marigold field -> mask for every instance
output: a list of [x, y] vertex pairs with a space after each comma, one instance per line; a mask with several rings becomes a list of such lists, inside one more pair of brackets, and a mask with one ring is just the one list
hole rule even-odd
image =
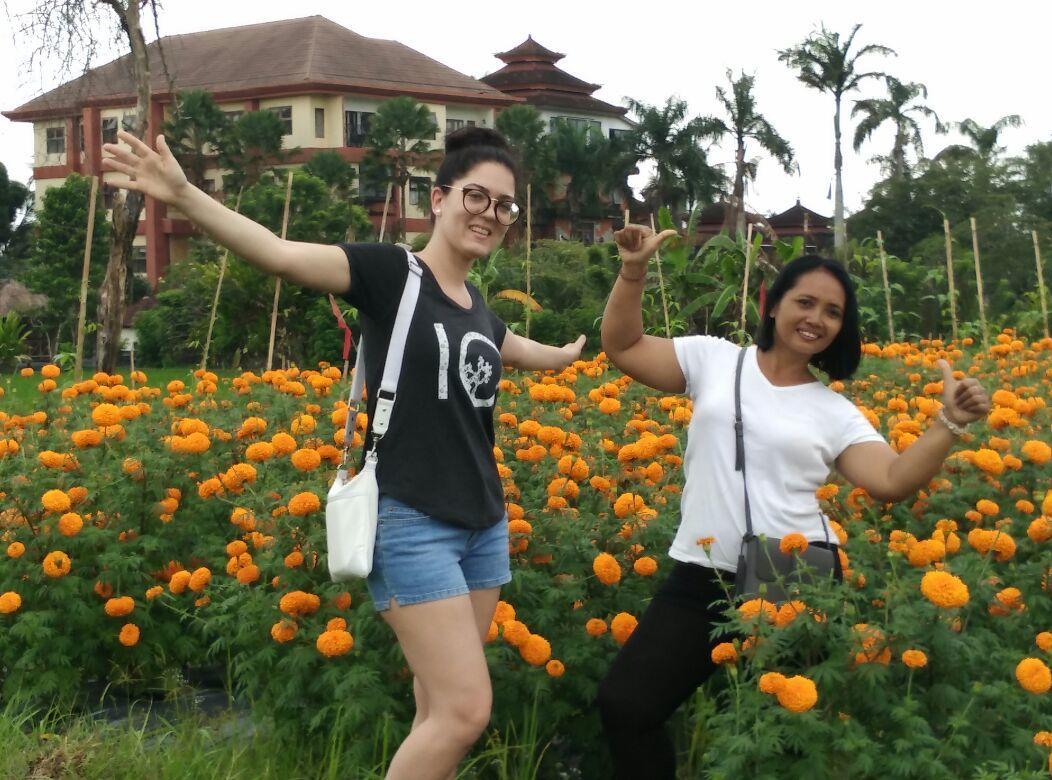
[[[152, 690], [189, 669], [218, 666], [256, 716], [303, 745], [340, 736], [348, 756], [373, 756], [378, 722], [396, 739], [412, 721], [411, 678], [390, 632], [372, 611], [363, 583], [332, 584], [324, 563], [324, 497], [340, 455], [347, 386], [336, 366], [246, 374], [227, 380], [201, 370], [158, 387], [142, 372], [77, 381], [53, 366], [12, 383], [0, 402], [0, 697], [27, 705], [67, 702], [106, 683], [134, 692]], [[785, 605], [754, 601], [729, 609], [713, 660], [722, 667], [673, 724], [687, 777], [1045, 778], [1052, 767], [1052, 505], [1048, 395], [1052, 372], [1052, 339], [1027, 344], [1008, 331], [985, 352], [969, 342], [869, 345], [855, 381], [833, 387], [852, 399], [897, 450], [907, 449], [924, 430], [940, 405], [939, 356], [983, 382], [992, 395], [993, 411], [960, 442], [940, 475], [914, 498], [886, 507], [834, 480], [818, 491], [843, 546], [846, 583], [823, 590], [806, 585]], [[662, 397], [622, 375], [600, 355], [556, 374], [505, 374], [496, 414], [498, 467], [508, 503], [514, 575], [494, 616], [486, 647], [494, 682], [494, 731], [507, 733], [528, 720], [536, 731], [541, 778], [571, 765], [583, 777], [603, 777], [606, 769], [593, 700], [597, 684], [671, 563], [665, 554], [677, 521], [683, 448], [692, 410], [686, 397]], [[782, 554], [797, 554], [804, 540], [786, 537]], [[366, 419], [358, 414], [356, 446]]]

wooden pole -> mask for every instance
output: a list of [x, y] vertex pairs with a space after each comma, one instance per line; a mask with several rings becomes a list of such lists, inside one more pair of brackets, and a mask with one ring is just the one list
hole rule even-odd
[[970, 217], [970, 221], [977, 288], [977, 294], [982, 332], [983, 347], [985, 351], [989, 351], [989, 341], [985, 311], [984, 292], [982, 279], [976, 221], [974, 217]]
[[740, 344], [744, 344], [745, 339], [749, 281], [752, 256], [752, 246], [753, 224], [750, 222], [747, 226], [747, 237], [745, 257], [745, 263], [742, 294], [742, 304], [740, 322]]
[[[665, 329], [666, 338], [671, 338], [670, 324], [666, 292], [665, 286], [663, 280], [663, 276], [661, 264], [660, 251], [656, 250], [654, 256], [658, 273], [660, 294], [662, 303]], [[656, 233], [656, 227], [653, 213], [650, 213], [650, 220], [652, 231]]]
[[[526, 245], [525, 278], [526, 293], [528, 298], [532, 298], [531, 273], [532, 216], [532, 184], [527, 182], [526, 193]], [[529, 339], [531, 315], [531, 308], [528, 304], [525, 308], [525, 337]]]
[[1034, 248], [1038, 282], [1039, 297], [1042, 315], [1042, 320], [1044, 335], [1046, 339], [1050, 337], [1048, 314], [1042, 264], [1039, 245], [1038, 234], [1036, 229], [1031, 231]]
[[79, 306], [74, 375], [77, 382], [81, 381], [83, 373], [83, 353], [85, 330], [87, 295], [94, 227], [97, 196], [99, 184], [98, 176], [92, 176], [87, 217], [86, 239], [83, 259]]
[[379, 242], [382, 243], [384, 239], [388, 214], [392, 192], [392, 184], [389, 182], [387, 186], [383, 211], [379, 235]]
[[626, 206], [623, 212], [624, 216], [624, 227], [627, 227], [630, 223], [630, 209]]
[[[275, 281], [275, 288], [272, 308], [266, 370], [270, 371], [272, 367], [276, 330], [277, 313], [281, 288], [281, 278], [277, 277]], [[293, 178], [293, 172], [290, 168], [288, 174], [281, 232], [281, 238], [285, 240], [287, 233]]]
[[943, 222], [945, 242], [945, 247], [948, 289], [949, 301], [951, 318], [952, 338], [956, 342], [958, 339], [958, 324], [956, 308], [956, 300], [955, 283], [952, 254], [952, 245], [950, 227], [948, 219], [944, 218]]
[[[210, 348], [210, 344], [217, 315], [217, 309], [229, 256], [229, 249], [224, 248], [224, 252], [221, 258], [219, 274], [213, 300], [208, 328], [201, 363], [201, 369], [206, 371]], [[237, 196], [235, 206], [235, 213], [239, 212], [244, 187], [242, 185]]]
[[883, 241], [882, 231], [878, 230], [877, 237], [882, 273], [885, 296], [887, 321], [888, 326], [890, 343], [894, 343], [896, 340], [893, 322], [892, 308], [888, 275], [886, 254]]

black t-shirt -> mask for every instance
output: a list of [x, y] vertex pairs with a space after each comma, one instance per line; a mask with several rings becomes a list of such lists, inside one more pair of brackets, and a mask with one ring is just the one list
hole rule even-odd
[[[445, 295], [430, 269], [423, 263], [419, 298], [409, 330], [391, 422], [379, 446], [377, 478], [381, 492], [445, 522], [473, 530], [490, 527], [504, 518], [504, 498], [493, 452], [494, 440], [493, 412], [502, 367], [500, 352], [507, 326], [490, 311], [478, 290], [468, 282], [472, 306], [468, 310]], [[344, 298], [358, 310], [365, 340], [365, 375], [368, 399], [367, 412], [372, 420], [391, 333], [409, 269], [405, 251], [391, 244], [341, 244], [348, 257], [351, 285]], [[371, 424], [364, 449], [372, 447]]]

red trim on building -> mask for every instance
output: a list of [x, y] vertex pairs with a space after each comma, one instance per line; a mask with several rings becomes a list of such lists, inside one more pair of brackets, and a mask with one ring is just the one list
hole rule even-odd
[[66, 117], [65, 127], [66, 141], [66, 150], [67, 168], [72, 172], [80, 173], [81, 169], [81, 154], [77, 117]]
[[84, 151], [85, 157], [84, 174], [101, 176], [101, 120], [99, 108], [90, 106], [83, 109], [82, 122], [84, 130]]
[[39, 181], [51, 179], [64, 178], [74, 172], [67, 163], [61, 165], [33, 167], [33, 175], [34, 181]]

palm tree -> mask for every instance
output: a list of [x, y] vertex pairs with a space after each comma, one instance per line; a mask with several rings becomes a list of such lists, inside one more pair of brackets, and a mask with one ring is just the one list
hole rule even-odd
[[517, 197], [524, 207], [526, 202], [526, 183], [532, 184], [531, 210], [533, 219], [539, 213], [548, 190], [554, 182], [556, 174], [553, 159], [553, 150], [546, 133], [546, 126], [538, 110], [533, 106], [524, 104], [512, 106], [502, 111], [496, 118], [496, 128], [507, 140], [520, 167]]
[[652, 160], [655, 164], [655, 174], [643, 193], [656, 206], [667, 205], [678, 220], [684, 203], [713, 198], [718, 193], [723, 181], [722, 174], [708, 163], [705, 149], [700, 145], [704, 138], [705, 124], [701, 118], [687, 119], [687, 102], [671, 96], [663, 107], [656, 107], [630, 98], [626, 101], [637, 118], [637, 125], [630, 134], [637, 158]]
[[824, 25], [799, 45], [779, 51], [779, 60], [796, 70], [798, 79], [810, 87], [833, 95], [835, 104], [834, 121], [835, 152], [834, 157], [835, 179], [834, 241], [837, 252], [842, 255], [846, 248], [846, 227], [844, 213], [842, 175], [843, 160], [841, 149], [841, 107], [844, 94], [856, 90], [862, 81], [869, 78], [886, 78], [886, 73], [870, 71], [864, 72], [858, 70], [859, 60], [869, 54], [896, 56], [896, 51], [883, 45], [869, 44], [851, 53], [852, 44], [861, 24], [856, 24], [842, 44], [838, 33], [827, 30]]
[[794, 156], [790, 144], [781, 137], [767, 119], [758, 110], [753, 92], [755, 77], [742, 72], [738, 79], [734, 79], [732, 72], [729, 68], [726, 75], [731, 88], [729, 96], [722, 86], [716, 86], [717, 97], [726, 111], [726, 119], [715, 117], [707, 118], [704, 123], [705, 132], [718, 141], [727, 135], [732, 135], [736, 142], [735, 173], [732, 194], [732, 206], [734, 210], [736, 231], [741, 235], [745, 232], [744, 186], [746, 178], [755, 178], [757, 170], [755, 161], [746, 161], [746, 143], [750, 139], [755, 141], [781, 164], [786, 173], [791, 173], [794, 167]]
[[555, 168], [564, 179], [566, 186], [564, 202], [571, 227], [571, 233], [576, 233], [577, 222], [584, 211], [595, 212], [599, 208], [601, 192], [606, 185], [604, 163], [609, 157], [609, 142], [596, 127], [576, 127], [564, 121], [557, 121], [549, 134]]
[[902, 82], [888, 75], [885, 80], [888, 92], [888, 97], [858, 100], [852, 110], [852, 118], [861, 113], [863, 117], [856, 128], [852, 145], [856, 153], [878, 127], [887, 122], [891, 123], [895, 130], [895, 138], [890, 157], [890, 172], [893, 177], [902, 178], [907, 173], [906, 147], [912, 145], [919, 156], [923, 154], [923, 147], [920, 124], [914, 116], [918, 114], [936, 120], [936, 131], [941, 131], [943, 127], [936, 113], [926, 105], [914, 101], [927, 98], [927, 89], [922, 83]]
[[437, 127], [427, 107], [405, 95], [382, 102], [371, 120], [365, 143], [367, 150], [364, 163], [375, 172], [381, 172], [385, 179], [391, 182], [393, 190], [399, 193], [399, 205], [395, 236], [404, 240], [405, 232], [404, 202], [406, 186], [414, 170], [432, 171], [436, 167], [438, 155], [425, 139], [436, 137]]
[[998, 154], [1005, 149], [998, 146], [1000, 135], [1005, 129], [1019, 127], [1024, 123], [1019, 115], [1013, 114], [1001, 117], [992, 125], [985, 127], [969, 118], [951, 125], [971, 142], [971, 146], [956, 144], [948, 146], [937, 155], [936, 160], [951, 157], [962, 159], [970, 158], [989, 163]]
[[174, 156], [185, 172], [189, 182], [199, 188], [205, 188], [205, 171], [214, 165], [213, 157], [230, 139], [233, 124], [218, 106], [209, 92], [202, 90], [187, 90], [179, 93], [173, 104], [172, 119], [164, 123], [164, 131], [167, 142]]

